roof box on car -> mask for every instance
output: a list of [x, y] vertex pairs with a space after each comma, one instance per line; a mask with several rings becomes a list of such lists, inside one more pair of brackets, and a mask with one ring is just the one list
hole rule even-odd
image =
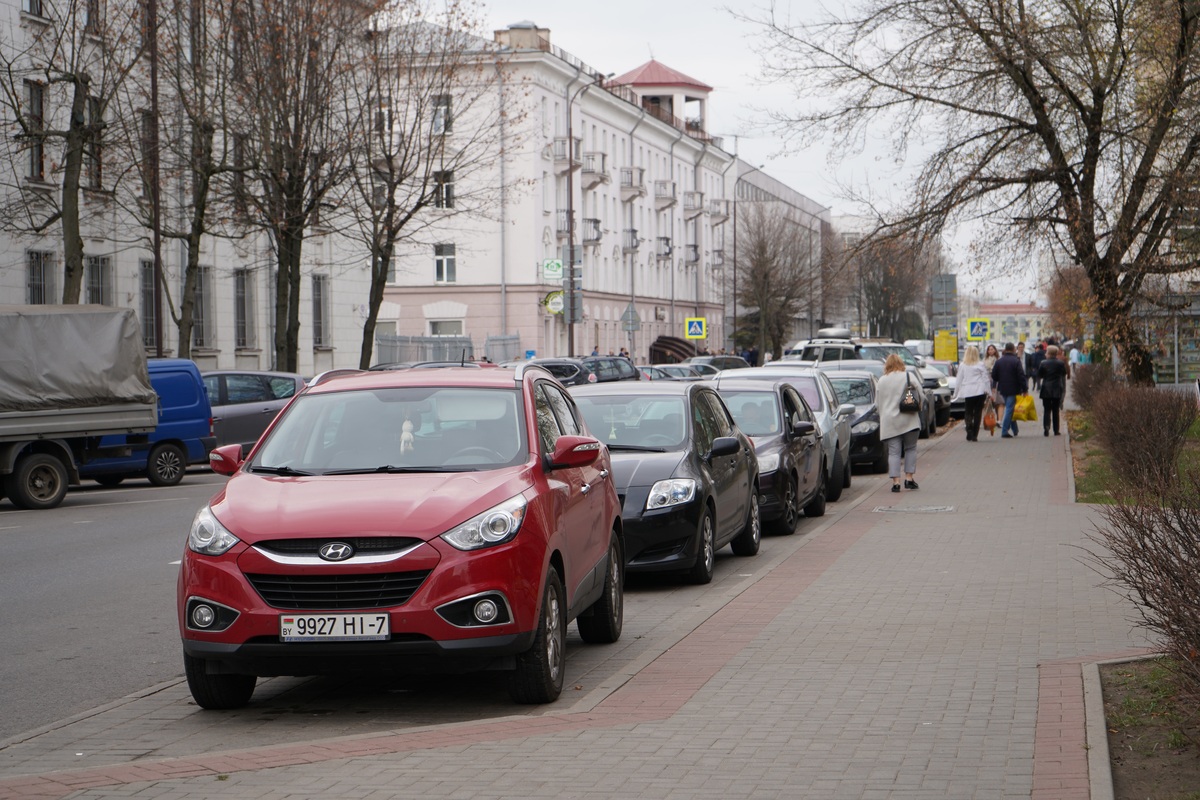
[[852, 332], [847, 328], [822, 328], [817, 331], [817, 338], [826, 339], [852, 339]]

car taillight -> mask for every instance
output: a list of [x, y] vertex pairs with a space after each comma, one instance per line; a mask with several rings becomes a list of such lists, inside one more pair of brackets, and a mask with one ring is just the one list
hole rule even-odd
[[214, 427], [214, 423], [213, 418], [209, 417], [209, 437], [215, 436]]

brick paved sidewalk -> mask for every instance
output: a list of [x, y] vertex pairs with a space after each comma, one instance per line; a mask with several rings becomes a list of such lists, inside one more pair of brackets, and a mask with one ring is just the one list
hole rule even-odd
[[329, 797], [380, 798], [908, 798], [1088, 798], [1080, 665], [1145, 646], [1118, 599], [1081, 560], [1093, 519], [1088, 508], [1070, 503], [1066, 437], [1041, 437], [1039, 425], [1025, 425], [1019, 438], [966, 443], [959, 426], [923, 448], [918, 465], [919, 491], [891, 494], [883, 478], [855, 476], [873, 487], [841, 518], [800, 538], [764, 540], [764, 548], [791, 553], [747, 583], [674, 646], [598, 697], [537, 716], [515, 716], [208, 754], [0, 778], [1, 797], [274, 798]]

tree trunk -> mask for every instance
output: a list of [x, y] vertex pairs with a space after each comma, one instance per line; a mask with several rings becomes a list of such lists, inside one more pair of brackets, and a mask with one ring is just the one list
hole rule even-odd
[[62, 302], [66, 304], [80, 303], [84, 276], [83, 245], [80, 222], [80, 183], [84, 149], [88, 135], [86, 109], [89, 81], [85, 78], [77, 77], [73, 82], [72, 104], [67, 134], [64, 141], [65, 155], [61, 200], [62, 215], [61, 219], [64, 247], [64, 276]]
[[387, 242], [372, 255], [371, 285], [369, 291], [368, 312], [363, 328], [359, 368], [368, 369], [372, 360], [375, 331], [380, 307], [383, 301], [388, 269], [394, 247], [394, 242]]

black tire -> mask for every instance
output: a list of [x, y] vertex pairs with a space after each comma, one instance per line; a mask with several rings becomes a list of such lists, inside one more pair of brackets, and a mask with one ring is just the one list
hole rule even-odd
[[935, 421], [936, 425], [940, 427], [950, 424], [951, 414], [949, 407], [946, 407], [936, 412]]
[[212, 710], [229, 710], [243, 707], [248, 704], [256, 685], [256, 677], [252, 675], [234, 674], [207, 674], [204, 660], [184, 653], [185, 676], [193, 698], [200, 707]]
[[885, 455], [873, 462], [872, 467], [873, 472], [879, 474], [888, 472], [888, 457]]
[[797, 479], [795, 475], [789, 475], [786, 481], [781, 502], [783, 509], [782, 515], [769, 524], [770, 532], [780, 535], [790, 535], [794, 533], [798, 525], [802, 510], [798, 504]]
[[844, 487], [843, 478], [843, 469], [841, 456], [839, 452], [835, 457], [833, 468], [826, 479], [825, 486], [825, 499], [829, 502], [837, 502], [841, 496]]
[[806, 517], [820, 517], [824, 515], [826, 510], [826, 499], [827, 495], [824, 484], [825, 479], [822, 472], [821, 480], [823, 484], [817, 490], [809, 504], [804, 507], [804, 513]]
[[713, 577], [715, 562], [715, 527], [711, 510], [706, 509], [700, 523], [698, 533], [698, 548], [696, 562], [687, 574], [687, 578], [690, 583], [701, 585], [710, 583]]
[[540, 608], [535, 638], [530, 649], [516, 656], [516, 668], [509, 679], [509, 691], [512, 701], [523, 704], [540, 704], [552, 702], [558, 698], [562, 691], [565, 669], [566, 606], [562, 583], [555, 568], [550, 566]]
[[756, 555], [759, 551], [761, 543], [761, 524], [759, 504], [759, 495], [757, 489], [753, 489], [751, 493], [750, 504], [744, 529], [731, 541], [731, 549], [735, 555], [747, 557]]
[[162, 443], [152, 449], [149, 456], [147, 466], [147, 477], [154, 486], [173, 486], [180, 483], [186, 470], [186, 456], [184, 452], [179, 446], [169, 443]]
[[41, 510], [57, 507], [61, 503], [67, 492], [69, 477], [66, 467], [57, 457], [43, 453], [31, 453], [19, 458], [13, 471], [6, 480], [5, 488], [6, 494], [17, 508]]
[[931, 434], [929, 426], [926, 423], [924, 419], [922, 419], [922, 423], [919, 432], [919, 439], [929, 439]]
[[623, 549], [615, 530], [611, 537], [604, 587], [601, 597], [576, 619], [577, 627], [581, 638], [588, 643], [603, 644], [616, 642], [620, 637], [623, 625], [623, 594], [625, 566]]
[[110, 488], [115, 487], [122, 483], [125, 479], [125, 475], [103, 475], [94, 478], [95, 482], [101, 486]]
[[849, 460], [847, 460], [843, 467], [844, 474], [843, 475], [843, 488], [850, 488], [852, 484], [852, 466]]

